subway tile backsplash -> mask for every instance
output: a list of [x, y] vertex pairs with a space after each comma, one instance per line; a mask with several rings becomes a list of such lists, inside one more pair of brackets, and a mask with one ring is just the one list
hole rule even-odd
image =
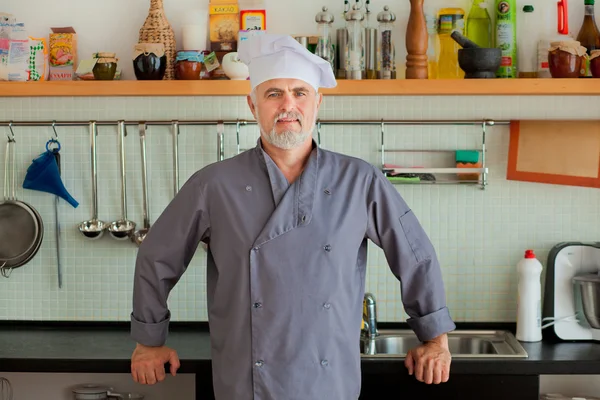
[[[526, 248], [533, 248], [545, 265], [548, 249], [563, 240], [598, 240], [600, 236], [600, 192], [594, 189], [509, 181], [505, 180], [509, 137], [507, 125], [488, 128], [486, 140], [489, 186], [483, 191], [476, 186], [456, 185], [398, 185], [398, 189], [415, 211], [437, 249], [446, 283], [448, 304], [455, 321], [515, 321], [517, 276], [514, 267]], [[51, 127], [16, 127], [18, 198], [32, 204], [42, 215], [45, 232], [43, 244], [36, 257], [28, 264], [14, 271], [8, 279], [0, 278], [0, 319], [30, 320], [128, 320], [131, 307], [131, 294], [136, 248], [132, 243], [115, 241], [107, 235], [96, 242], [83, 239], [76, 226], [91, 216], [91, 183], [89, 134], [87, 127], [57, 128], [62, 147], [62, 175], [67, 189], [81, 204], [75, 209], [61, 200], [59, 208], [61, 261], [63, 272], [63, 289], [58, 288], [53, 195], [20, 188], [30, 161], [44, 151], [45, 142], [53, 135]], [[581, 98], [556, 96], [542, 97], [326, 97], [319, 116], [324, 119], [513, 119], [590, 119], [599, 117], [600, 97]], [[244, 97], [157, 97], [148, 98], [0, 98], [0, 121], [46, 120], [251, 119]], [[385, 126], [385, 149], [449, 149], [478, 148], [481, 144], [481, 127], [447, 126]], [[148, 127], [147, 144], [151, 221], [155, 220], [173, 195], [172, 147], [169, 127]], [[99, 217], [108, 223], [120, 217], [120, 189], [116, 126], [100, 126], [98, 138]], [[205, 253], [200, 247], [188, 270], [171, 295], [169, 303], [175, 321], [206, 320]], [[399, 283], [389, 270], [383, 252], [371, 243], [369, 251], [367, 289], [377, 296], [380, 321], [402, 321], [407, 319], [402, 306]], [[379, 126], [326, 126], [321, 128], [321, 144], [324, 148], [360, 157], [374, 164], [381, 164]], [[217, 160], [216, 126], [181, 128], [179, 140], [180, 185], [197, 169]], [[126, 141], [127, 161], [128, 217], [142, 226], [142, 207], [139, 139], [137, 127], [129, 126]], [[411, 166], [445, 166], [453, 160], [426, 153], [414, 154], [385, 152], [386, 162]], [[254, 147], [258, 134], [256, 126], [241, 127], [241, 149]], [[235, 127], [227, 126], [225, 133], [225, 157], [231, 157], [237, 150]], [[0, 155], [4, 158], [4, 146], [0, 146]], [[5, 170], [0, 162], [0, 178]]]

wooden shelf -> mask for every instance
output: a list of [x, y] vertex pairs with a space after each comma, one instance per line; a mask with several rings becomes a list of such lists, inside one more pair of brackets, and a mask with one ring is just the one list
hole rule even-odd
[[[521, 95], [576, 95], [581, 96], [600, 95], [600, 79], [589, 78], [585, 79], [538, 79], [442, 80], [371, 80], [353, 81], [339, 80], [337, 88], [321, 90], [327, 95], [364, 96], [392, 95], [409, 96], [421, 95], [426, 96], [457, 96], [490, 95], [514, 96]], [[38, 82], [0, 82], [0, 97], [46, 97], [113, 96], [245, 96], [250, 90], [249, 81], [142, 81], [130, 80], [128, 81], [60, 81]]]

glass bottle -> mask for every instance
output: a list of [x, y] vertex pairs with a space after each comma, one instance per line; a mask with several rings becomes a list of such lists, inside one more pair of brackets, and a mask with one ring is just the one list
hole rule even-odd
[[316, 46], [315, 54], [330, 63], [333, 69], [335, 69], [335, 51], [333, 45], [331, 36], [332, 28], [332, 23], [334, 22], [334, 18], [333, 14], [329, 12], [327, 7], [323, 6], [322, 11], [317, 14], [315, 18], [318, 30], [318, 42]]
[[396, 72], [395, 57], [395, 45], [392, 32], [394, 28], [394, 24], [396, 17], [394, 13], [390, 11], [388, 5], [384, 6], [384, 10], [377, 15], [377, 19], [379, 23], [378, 46], [377, 56], [378, 60], [377, 64], [378, 78], [381, 79], [395, 79]]
[[489, 48], [493, 47], [492, 36], [492, 21], [487, 9], [487, 4], [480, 0], [474, 0], [467, 18], [466, 27], [466, 37], [480, 46], [480, 47]]
[[458, 63], [458, 51], [461, 47], [451, 36], [452, 31], [456, 30], [464, 35], [464, 10], [457, 8], [445, 8], [438, 11], [438, 32], [440, 44], [440, 53], [438, 65], [438, 79], [464, 79], [464, 72], [460, 67]]
[[[581, 45], [587, 49], [587, 55], [589, 56], [593, 50], [600, 49], [600, 34], [595, 19], [594, 8], [595, 0], [585, 0], [585, 13], [583, 23], [576, 40], [580, 42]], [[590, 68], [587, 64], [585, 70], [586, 72], [584, 76], [589, 77], [591, 76]]]
[[364, 19], [364, 14], [358, 9], [358, 5], [354, 4], [351, 11], [347, 12], [345, 16], [346, 20], [346, 28], [348, 33], [346, 65], [346, 73], [347, 79], [359, 80], [362, 79], [363, 71], [365, 70], [364, 49], [364, 31], [362, 27], [362, 22]]
[[436, 15], [426, 14], [426, 19], [428, 38], [428, 47], [427, 51], [428, 63], [428, 79], [438, 79], [438, 67], [440, 46], [438, 32], [438, 22], [435, 16]]

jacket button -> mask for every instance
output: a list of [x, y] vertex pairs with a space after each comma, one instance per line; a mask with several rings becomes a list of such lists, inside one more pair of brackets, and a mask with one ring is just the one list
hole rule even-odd
[[254, 247], [253, 249], [254, 251], [258, 251], [259, 249], [259, 247]]
[[248, 187], [247, 185], [245, 189], [247, 189], [245, 190], [249, 192], [252, 191], [252, 187], [248, 185]]
[[323, 307], [326, 309], [330, 309], [331, 308], [331, 304], [329, 303], [324, 303]]
[[255, 366], [260, 367], [262, 367], [264, 365], [264, 361], [263, 360], [259, 360], [255, 362]]
[[324, 246], [324, 250], [328, 252], [332, 251], [331, 250], [331, 246], [332, 245], [328, 244]]
[[260, 308], [262, 307], [262, 303], [258, 302], [254, 303], [253, 307], [256, 308]]
[[323, 366], [327, 366], [328, 364], [328, 360], [325, 359], [321, 361], [321, 365]]

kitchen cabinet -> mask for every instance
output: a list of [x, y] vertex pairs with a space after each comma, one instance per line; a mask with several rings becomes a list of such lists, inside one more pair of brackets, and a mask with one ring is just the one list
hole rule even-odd
[[452, 374], [448, 382], [437, 385], [429, 385], [418, 381], [412, 376], [407, 376], [404, 370], [396, 374], [363, 374], [362, 392], [359, 400], [381, 400], [405, 398], [409, 399], [448, 400], [478, 400], [482, 399], [491, 400], [535, 400], [539, 398], [539, 377], [534, 375], [487, 375], [465, 374]]

